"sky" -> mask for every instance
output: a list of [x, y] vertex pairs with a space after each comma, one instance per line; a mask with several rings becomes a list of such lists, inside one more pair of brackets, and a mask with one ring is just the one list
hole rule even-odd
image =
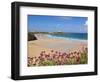
[[51, 16], [47, 15], [49, 16], [43, 15], [28, 15], [28, 31], [31, 32], [63, 32], [78, 33], [87, 33], [88, 24], [87, 26], [88, 18], [86, 17], [77, 17], [71, 16], [73, 17], [69, 16]]

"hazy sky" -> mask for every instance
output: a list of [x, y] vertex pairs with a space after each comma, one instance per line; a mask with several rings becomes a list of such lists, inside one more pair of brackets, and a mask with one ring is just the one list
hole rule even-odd
[[87, 24], [88, 18], [86, 17], [76, 17], [62, 16], [47, 16], [43, 15], [45, 16], [41, 15], [28, 15], [28, 31], [35, 32], [33, 31], [44, 32], [59, 32], [57, 31], [66, 32], [72, 32], [76, 33], [74, 32], [81, 33], [87, 33], [87, 28], [88, 28]]

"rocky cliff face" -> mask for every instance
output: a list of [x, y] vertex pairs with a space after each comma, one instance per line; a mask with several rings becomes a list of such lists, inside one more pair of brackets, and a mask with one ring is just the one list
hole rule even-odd
[[32, 34], [28, 33], [28, 41], [34, 40], [38, 40], [37, 39], [34, 34]]

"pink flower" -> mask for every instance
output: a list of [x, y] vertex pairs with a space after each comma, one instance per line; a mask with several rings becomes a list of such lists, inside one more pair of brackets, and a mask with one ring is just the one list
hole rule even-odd
[[54, 50], [51, 50], [51, 52], [54, 52]]
[[44, 53], [44, 51], [41, 51], [41, 53]]
[[53, 55], [53, 58], [55, 58], [55, 55]]
[[44, 52], [45, 54], [45, 51]]
[[49, 57], [49, 55], [45, 55], [45, 57]]
[[77, 62], [79, 62], [80, 58], [81, 57], [77, 57]]
[[56, 55], [58, 52], [59, 51], [55, 51]]
[[76, 52], [75, 50], [74, 54], [78, 53]]
[[39, 60], [37, 59], [34, 61], [37, 62]]
[[42, 56], [37, 57], [40, 59], [41, 57]]
[[79, 55], [79, 52], [77, 52], [77, 55]]
[[67, 55], [65, 52], [61, 55]]
[[59, 52], [59, 56], [61, 53], [62, 52]]
[[43, 53], [40, 53], [40, 56], [43, 56]]

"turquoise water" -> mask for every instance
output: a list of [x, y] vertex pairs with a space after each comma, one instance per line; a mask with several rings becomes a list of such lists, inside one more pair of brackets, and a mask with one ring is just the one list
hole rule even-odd
[[49, 34], [48, 37], [57, 38], [67, 39], [65, 38], [69, 39], [73, 39], [82, 40], [87, 40], [88, 38], [88, 34], [86, 33], [62, 33], [58, 34]]

